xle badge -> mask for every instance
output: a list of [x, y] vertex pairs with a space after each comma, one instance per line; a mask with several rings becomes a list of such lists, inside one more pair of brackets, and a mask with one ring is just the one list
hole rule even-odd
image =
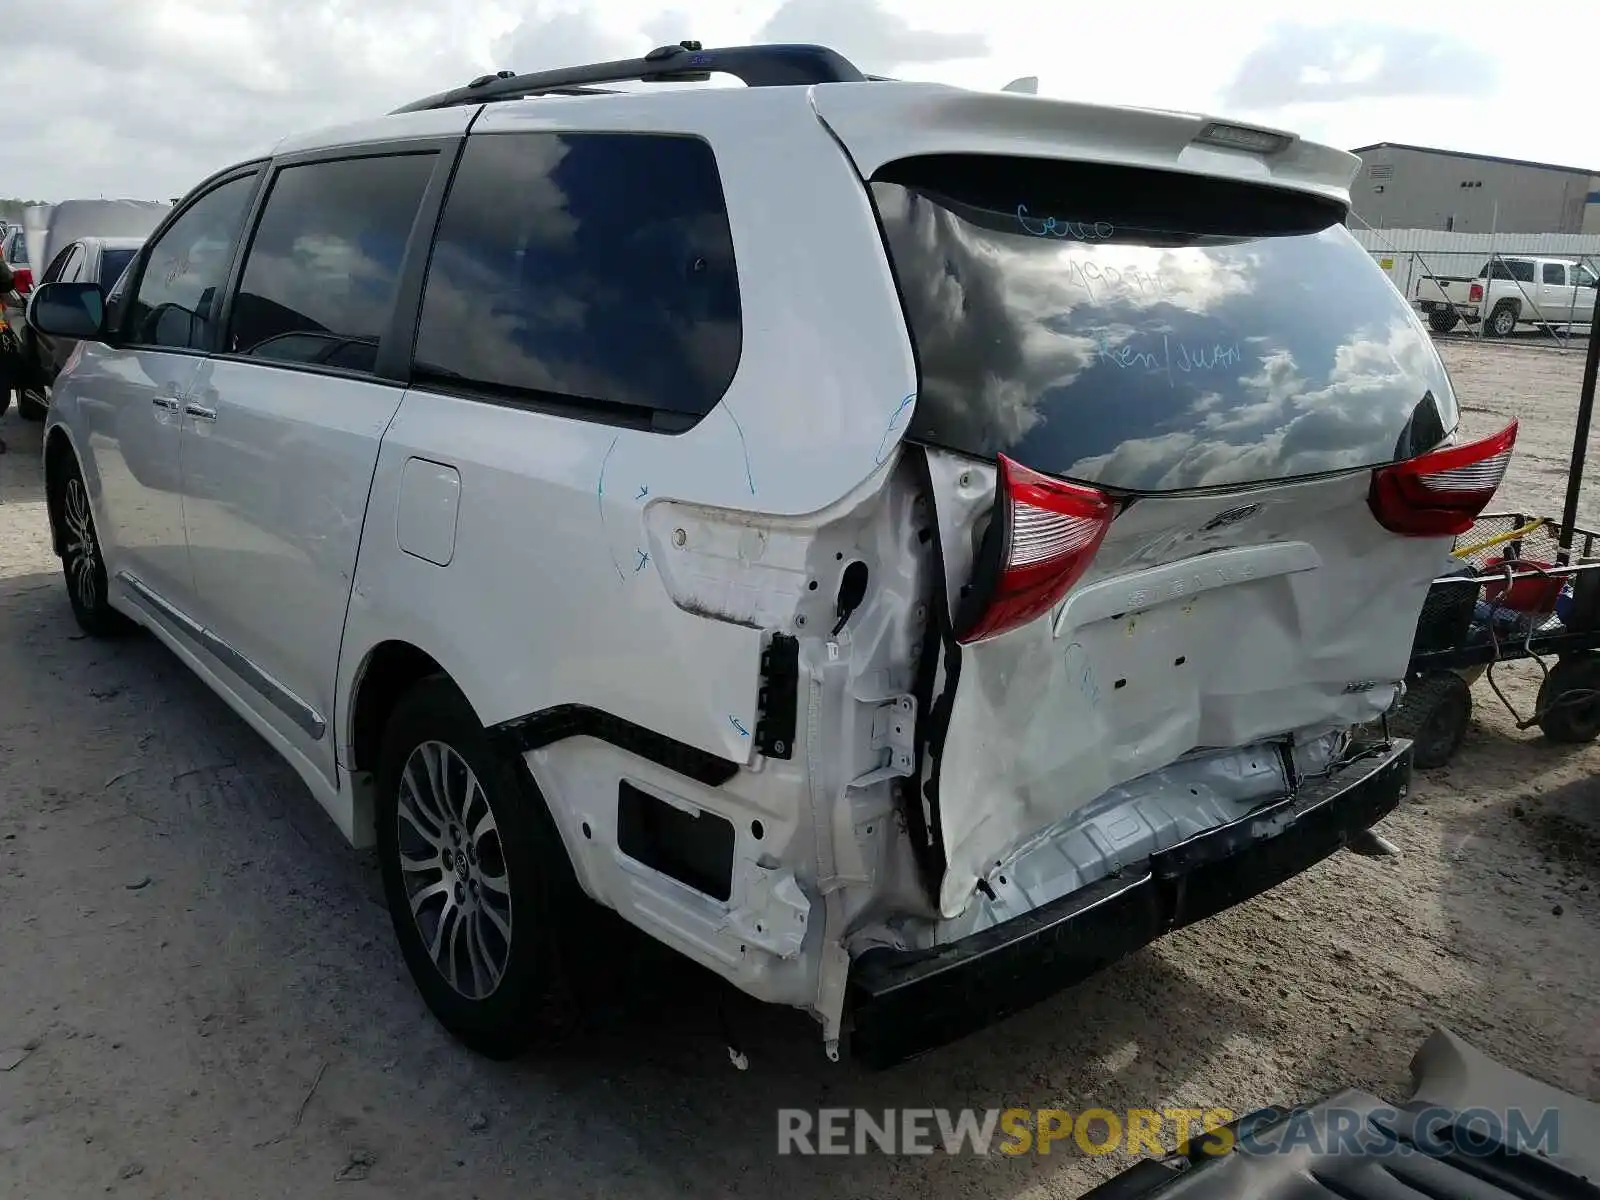
[[1260, 504], [1253, 503], [1224, 511], [1214, 517], [1203, 526], [1200, 532], [1209, 532], [1239, 523], [1257, 514], [1260, 510]]

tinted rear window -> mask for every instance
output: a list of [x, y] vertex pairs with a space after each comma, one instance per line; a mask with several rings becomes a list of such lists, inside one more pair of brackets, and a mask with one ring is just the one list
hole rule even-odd
[[1533, 260], [1497, 260], [1493, 264], [1487, 263], [1478, 272], [1478, 278], [1489, 277], [1491, 272], [1494, 279], [1521, 282], [1533, 282], [1535, 277]]
[[872, 186], [918, 355], [921, 390], [908, 436], [987, 458], [1001, 452], [1042, 471], [1119, 490], [1160, 491], [1245, 484], [1375, 465], [1429, 449], [1457, 424], [1453, 393], [1433, 346], [1409, 307], [1343, 226], [1339, 206], [1310, 197], [1196, 177], [1047, 160], [939, 155], [902, 161], [880, 171]]

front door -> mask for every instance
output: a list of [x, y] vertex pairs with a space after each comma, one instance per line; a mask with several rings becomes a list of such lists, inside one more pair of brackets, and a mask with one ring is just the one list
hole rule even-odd
[[131, 592], [142, 607], [168, 619], [190, 608], [193, 589], [183, 525], [181, 478], [181, 408], [203, 360], [215, 307], [258, 175], [250, 172], [225, 180], [190, 201], [155, 238], [130, 296], [113, 296], [109, 308], [117, 348], [96, 354], [83, 374], [80, 409], [97, 485], [98, 526], [114, 588]]
[[1540, 278], [1538, 303], [1541, 317], [1551, 322], [1564, 323], [1573, 316], [1573, 288], [1569, 283], [1567, 263], [1545, 261], [1540, 264]]
[[381, 439], [403, 395], [403, 377], [380, 379], [378, 351], [392, 318], [400, 270], [422, 198], [440, 155], [430, 152], [313, 159], [278, 168], [242, 266], [220, 353], [206, 362], [183, 406], [185, 521], [199, 608], [213, 656], [240, 681], [261, 716], [331, 779], [335, 779], [333, 708], [337, 661], [366, 504]]
[[1587, 323], [1592, 321], [1596, 300], [1597, 275], [1590, 262], [1583, 262], [1569, 267], [1569, 277], [1573, 284], [1572, 321]]

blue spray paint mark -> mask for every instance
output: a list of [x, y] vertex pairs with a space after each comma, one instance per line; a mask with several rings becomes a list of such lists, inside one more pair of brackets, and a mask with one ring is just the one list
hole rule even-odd
[[753, 479], [748, 448], [742, 427], [736, 416], [724, 399], [721, 403], [721, 407], [726, 411], [735, 428], [741, 447], [748, 486], [752, 496], [756, 495], [756, 486]]
[[875, 456], [875, 462], [880, 465], [884, 462], [888, 453], [891, 434], [895, 431], [902, 414], [914, 403], [917, 393], [913, 392], [904, 397], [891, 415], [887, 426], [880, 440]]
[[738, 718], [730, 714], [729, 719], [730, 723], [739, 733], [742, 737], [749, 737], [750, 735], [748, 731]]
[[604, 479], [609, 460], [617, 445], [619, 438], [614, 436], [602, 460], [597, 480], [597, 508], [607, 546], [607, 551], [620, 580], [626, 582], [626, 577], [610, 546], [609, 532], [605, 515], [604, 496]]
[[638, 556], [638, 561], [634, 570], [636, 574], [644, 568], [649, 561], [649, 556], [647, 552], [641, 549], [635, 549]]
[[614, 436], [601, 462], [597, 485], [597, 498], [602, 498], [604, 494], [604, 478], [609, 459], [617, 446], [619, 438]]
[[648, 486], [641, 486], [635, 498], [637, 500], [645, 498], [649, 495], [649, 490]]

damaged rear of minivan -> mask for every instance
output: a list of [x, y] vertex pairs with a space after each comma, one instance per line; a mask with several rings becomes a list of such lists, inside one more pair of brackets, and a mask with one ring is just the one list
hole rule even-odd
[[1349, 178], [1345, 157], [1273, 134], [1114, 154], [1034, 154], [1025, 135], [1006, 140], [942, 115], [939, 139], [826, 104], [817, 106], [865, 177], [915, 350], [920, 383], [903, 442], [935, 514], [938, 597], [919, 668], [916, 774], [901, 791], [902, 818], [930, 904], [923, 914], [891, 913], [854, 931], [849, 946], [853, 1053], [869, 1062], [893, 1062], [1027, 1006], [1162, 935], [1260, 893], [1339, 849], [1396, 807], [1410, 782], [1410, 745], [1387, 737], [1381, 719], [1398, 695], [1423, 598], [1451, 544], [1495, 493], [1514, 446], [1515, 426], [1487, 440], [1457, 445], [1458, 410], [1445, 370], [1416, 316], [1346, 229], [1343, 187], [1288, 186], [1274, 176], [1274, 155], [1324, 154], [1318, 169]]

